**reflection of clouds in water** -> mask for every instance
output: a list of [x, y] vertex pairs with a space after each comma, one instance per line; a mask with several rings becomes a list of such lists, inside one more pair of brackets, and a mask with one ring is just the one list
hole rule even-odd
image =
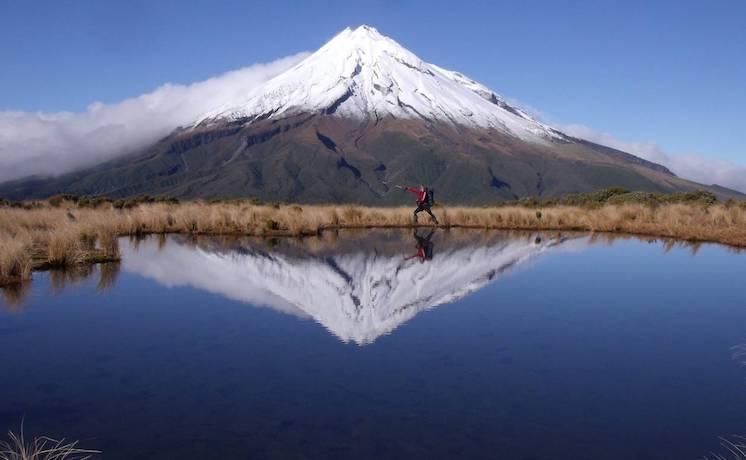
[[[155, 280], [166, 287], [190, 286], [234, 300], [264, 306], [270, 306], [285, 313], [307, 316], [263, 286], [261, 282], [262, 274], [251, 263], [253, 257], [237, 252], [214, 252], [193, 246], [173, 242], [163, 245], [152, 239], [139, 241], [136, 248], [125, 244], [122, 249], [124, 271], [136, 273]], [[267, 271], [270, 277], [273, 268], [264, 263], [260, 266]], [[260, 260], [266, 256], [258, 256]]]
[[440, 245], [435, 241], [435, 256], [423, 263], [405, 258], [411, 251], [413, 240], [399, 242], [398, 251], [359, 248], [351, 251], [315, 253], [297, 245], [290, 250], [271, 251], [247, 244], [234, 250], [209, 249], [170, 242], [159, 250], [158, 243], [152, 239], [141, 243], [138, 249], [123, 247], [123, 269], [153, 279], [167, 287], [190, 286], [239, 301], [267, 307], [302, 317], [312, 318], [342, 340], [366, 344], [391, 331], [420, 312], [461, 298], [483, 287], [502, 274], [557, 246], [562, 240], [557, 239], [545, 240], [530, 238], [500, 238], [483, 245]]
[[742, 344], [732, 347], [731, 346], [732, 358], [738, 362], [742, 365], [746, 366], [746, 344]]

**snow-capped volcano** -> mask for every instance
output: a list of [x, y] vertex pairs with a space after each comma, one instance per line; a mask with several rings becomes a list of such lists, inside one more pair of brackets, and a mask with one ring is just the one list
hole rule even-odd
[[527, 197], [553, 197], [617, 186], [636, 191], [674, 192], [708, 189], [723, 197], [740, 196], [721, 187], [708, 187], [679, 178], [663, 166], [614, 149], [568, 136], [539, 122], [486, 87], [463, 75], [428, 63], [368, 25], [343, 31], [315, 52], [281, 74], [256, 86], [248, 80], [243, 94], [197, 118], [188, 126], [179, 128], [160, 141], [121, 159], [48, 180], [31, 179], [0, 185], [0, 196], [13, 199], [41, 198], [60, 193], [122, 197], [145, 194], [189, 198], [254, 198], [269, 202], [318, 203], [354, 203], [379, 206], [411, 204], [411, 198], [389, 184], [425, 184], [436, 190], [440, 204], [484, 205]]
[[434, 257], [422, 263], [411, 255], [413, 243], [407, 240], [397, 242], [398, 251], [381, 251], [374, 246], [355, 250], [316, 254], [305, 247], [291, 251], [267, 251], [261, 247], [243, 246], [232, 250], [184, 245], [172, 239], [164, 248], [152, 239], [139, 244], [137, 249], [124, 245], [124, 269], [155, 280], [167, 286], [190, 286], [253, 305], [269, 307], [281, 312], [315, 320], [344, 342], [367, 344], [390, 332], [422, 311], [460, 299], [484, 287], [509, 271], [563, 243], [562, 239], [543, 240], [527, 236], [522, 238], [504, 237], [478, 244], [445, 244], [435, 239]]
[[382, 35], [374, 28], [365, 25], [354, 29], [347, 28], [314, 53], [292, 68], [249, 92], [244, 101], [218, 108], [199, 121], [218, 119], [244, 119], [248, 121], [279, 118], [298, 113], [321, 113], [349, 118], [378, 121], [387, 115], [397, 118], [414, 118], [473, 127], [490, 128], [514, 135], [522, 139], [538, 141], [563, 137], [560, 133], [535, 120], [524, 112], [508, 104], [503, 98], [484, 86], [457, 72], [450, 71], [425, 62], [390, 38]]

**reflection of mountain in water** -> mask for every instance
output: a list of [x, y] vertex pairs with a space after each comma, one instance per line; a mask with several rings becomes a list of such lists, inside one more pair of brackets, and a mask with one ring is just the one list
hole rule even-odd
[[352, 244], [340, 243], [340, 251], [315, 251], [310, 244], [281, 245], [271, 250], [256, 243], [237, 245], [228, 249], [203, 244], [191, 245], [172, 240], [161, 249], [155, 240], [145, 240], [135, 249], [124, 244], [124, 269], [153, 279], [167, 286], [191, 286], [236, 300], [264, 306], [303, 317], [311, 317], [345, 342], [352, 341], [359, 344], [371, 343], [380, 336], [390, 332], [423, 310], [459, 299], [483, 287], [505, 271], [543, 253], [560, 242], [556, 239], [543, 241], [534, 237], [511, 238], [503, 236], [480, 242], [435, 242], [435, 257], [422, 263], [418, 258], [407, 258], [415, 249], [414, 239], [406, 235], [407, 240], [382, 238], [380, 244], [357, 241]]

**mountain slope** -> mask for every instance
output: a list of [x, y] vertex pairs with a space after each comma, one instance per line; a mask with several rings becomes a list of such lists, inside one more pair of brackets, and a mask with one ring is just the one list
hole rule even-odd
[[[0, 196], [8, 198], [38, 198], [62, 192], [89, 195], [125, 196], [147, 194], [192, 198], [255, 197], [266, 200], [305, 202], [357, 202], [367, 204], [400, 204], [411, 198], [389, 187], [393, 183], [425, 183], [437, 189], [438, 201], [446, 203], [481, 204], [524, 196], [554, 196], [572, 192], [587, 192], [610, 186], [661, 192], [686, 191], [708, 187], [678, 178], [664, 167], [626, 153], [569, 136], [538, 121], [506, 102], [504, 98], [461, 74], [429, 64], [368, 26], [345, 30], [295, 67], [255, 88], [247, 88], [245, 98], [205, 114], [191, 126], [180, 129], [153, 146], [123, 158], [56, 178], [31, 178], [0, 185]], [[721, 197], [739, 195], [724, 188], [710, 188]]]
[[[43, 197], [59, 193], [121, 197], [145, 194], [174, 196], [182, 198], [213, 197], [225, 198], [254, 197], [267, 201], [310, 202], [356, 202], [366, 204], [400, 204], [409, 202], [409, 195], [391, 188], [390, 184], [423, 182], [435, 187], [438, 201], [443, 203], [482, 204], [525, 196], [555, 196], [573, 192], [585, 192], [616, 185], [631, 189], [667, 192], [708, 188], [674, 176], [664, 168], [618, 151], [586, 142], [557, 143], [548, 145], [522, 142], [509, 136], [488, 135], [478, 130], [442, 125], [427, 125], [417, 120], [382, 120], [375, 126], [360, 126], [356, 121], [317, 115], [297, 116], [278, 121], [266, 120], [249, 124], [224, 124], [219, 128], [197, 128], [171, 135], [146, 152], [52, 179], [23, 180], [0, 185], [0, 196], [14, 199]], [[727, 189], [716, 189], [718, 196], [729, 196]]]

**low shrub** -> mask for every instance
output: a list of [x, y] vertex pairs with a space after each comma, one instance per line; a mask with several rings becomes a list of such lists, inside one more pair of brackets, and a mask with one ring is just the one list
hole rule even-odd
[[661, 203], [659, 194], [648, 192], [630, 192], [612, 196], [607, 200], [606, 204], [633, 204], [656, 205]]
[[78, 198], [76, 195], [68, 194], [59, 194], [48, 197], [47, 201], [51, 207], [57, 207], [62, 206], [63, 202], [68, 201], [74, 203], [78, 203]]
[[697, 190], [699, 191], [674, 193], [667, 195], [661, 195], [661, 199], [663, 202], [674, 203], [697, 203], [699, 204], [710, 205], [718, 202], [717, 196], [712, 192], [701, 190]]
[[621, 187], [611, 187], [590, 193], [573, 193], [558, 197], [543, 198], [535, 197], [525, 197], [518, 200], [499, 203], [498, 206], [517, 206], [529, 208], [540, 208], [560, 205], [590, 208], [595, 208], [609, 204], [640, 204], [652, 206], [667, 203], [685, 203], [711, 205], [718, 202], [717, 196], [711, 192], [703, 190], [688, 192], [679, 192], [667, 194], [652, 192], [633, 192]]

